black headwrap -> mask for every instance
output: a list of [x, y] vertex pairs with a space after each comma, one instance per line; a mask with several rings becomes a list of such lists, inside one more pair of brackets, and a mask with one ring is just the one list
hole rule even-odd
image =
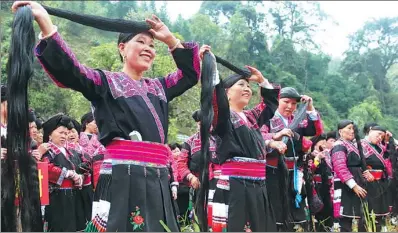
[[7, 86], [5, 85], [1, 85], [1, 102], [6, 101], [7, 99]]
[[52, 132], [58, 128], [58, 127], [63, 126], [69, 129], [69, 130], [73, 128], [73, 125], [70, 118], [67, 116], [61, 113], [60, 113], [51, 117], [45, 122], [43, 124], [43, 142], [48, 142], [49, 140], [49, 136]]
[[28, 114], [28, 119], [29, 123], [34, 122], [36, 122], [36, 118], [37, 120], [35, 113], [32, 109], [29, 109]]
[[35, 121], [36, 125], [38, 130], [42, 129], [43, 125], [42, 127], [43, 123], [43, 120], [41, 118], [37, 117]]
[[79, 122], [74, 119], [71, 119], [72, 125], [73, 123], [73, 127], [77, 132], [81, 132], [81, 126]]
[[338, 123], [337, 128], [338, 130], [342, 129], [351, 124], [355, 125], [354, 124], [354, 122], [350, 120], [345, 120], [347, 119], [343, 120], [342, 120]]
[[368, 122], [370, 123], [366, 123], [363, 128], [363, 132], [366, 136], [369, 132], [371, 127], [373, 127], [377, 125], [377, 123], [373, 122]]
[[246, 68], [245, 72], [246, 70], [248, 73], [244, 75], [239, 74], [235, 74], [231, 75], [225, 79], [223, 80], [224, 88], [229, 88], [235, 84], [237, 82], [242, 79], [246, 79], [250, 77], [250, 73]]
[[179, 148], [181, 151], [182, 147], [181, 144], [177, 143], [173, 143], [169, 144], [170, 149], [173, 150], [177, 148]]
[[373, 130], [381, 131], [385, 133], [387, 132], [387, 129], [379, 125], [377, 125], [372, 127], [369, 129], [369, 133], [372, 129]]
[[81, 119], [81, 128], [82, 132], [84, 132], [86, 128], [86, 125], [93, 121], [94, 119], [92, 112], [87, 112], [89, 113], [84, 114]]
[[288, 98], [295, 99], [299, 102], [301, 100], [301, 96], [300, 95], [295, 88], [291, 87], [285, 87], [281, 89], [280, 94], [280, 98]]
[[328, 140], [332, 138], [336, 140], [338, 137], [337, 136], [337, 132], [335, 131], [331, 131], [327, 133], [326, 136], [326, 140]]
[[315, 136], [310, 139], [312, 143], [311, 150], [312, 151], [314, 151], [314, 149], [316, 145], [319, 141], [326, 140], [326, 138], [327, 138], [325, 134], [322, 134], [318, 136]]
[[376, 123], [372, 122], [373, 123], [366, 123], [363, 129], [363, 133], [366, 135], [368, 135], [371, 130], [376, 130], [381, 131], [385, 133], [387, 132], [387, 129], [381, 126]]
[[199, 109], [200, 110], [196, 110], [192, 115], [192, 117], [195, 121], [196, 122], [200, 122], [202, 117], [201, 110]]

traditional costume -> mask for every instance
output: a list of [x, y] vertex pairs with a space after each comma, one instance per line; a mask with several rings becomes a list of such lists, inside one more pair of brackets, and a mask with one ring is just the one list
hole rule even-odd
[[[184, 48], [177, 48], [171, 53], [178, 68], [176, 72], [160, 78], [143, 78], [139, 80], [134, 80], [124, 73], [89, 68], [78, 62], [75, 56], [57, 31], [50, 35], [46, 38], [42, 38], [36, 48], [36, 54], [40, 62], [49, 75], [59, 87], [69, 88], [81, 92], [91, 103], [95, 120], [99, 130], [99, 140], [106, 148], [104, 161], [101, 168], [101, 173], [95, 192], [93, 207], [92, 221], [86, 230], [92, 231], [164, 231], [163, 227], [159, 221], [163, 221], [171, 231], [179, 231], [176, 215], [172, 202], [169, 180], [169, 149], [165, 146], [167, 142], [169, 102], [195, 85], [198, 81], [200, 72], [199, 53], [198, 43], [183, 43]], [[127, 33], [123, 33], [119, 36], [124, 40], [149, 29], [148, 25], [144, 26]], [[130, 134], [139, 137], [134, 141], [130, 140]], [[126, 27], [119, 27], [121, 29], [126, 30]]]
[[[318, 152], [323, 154], [324, 158], [320, 160], [314, 160], [314, 165], [312, 169], [314, 174], [313, 179], [316, 191], [318, 195], [322, 201], [323, 207], [319, 212], [315, 213], [315, 217], [317, 221], [317, 231], [327, 231], [332, 228], [333, 222], [333, 171], [331, 159], [330, 155], [330, 151], [326, 148], [322, 148], [323, 150]], [[311, 150], [314, 151], [314, 147], [319, 141], [328, 139], [328, 136], [322, 134], [322, 135], [311, 138], [313, 144]]]
[[[356, 230], [352, 228], [358, 227], [359, 231], [365, 231], [363, 219], [363, 208], [362, 204], [364, 201], [356, 195], [352, 189], [357, 185], [363, 188], [366, 188], [366, 182], [363, 176], [364, 169], [366, 169], [362, 152], [362, 148], [360, 147], [360, 143], [358, 143], [353, 140], [349, 141], [339, 138], [335, 143], [331, 151], [331, 156], [334, 174], [333, 209], [334, 211], [335, 225], [339, 224], [341, 231], [349, 231]], [[354, 122], [347, 120], [343, 120], [338, 124], [338, 129], [342, 129]]]
[[[366, 187], [367, 193], [367, 197], [369, 213], [373, 211], [376, 217], [377, 222], [377, 228], [385, 226], [385, 218], [383, 218], [389, 214], [390, 199], [389, 180], [388, 167], [384, 158], [387, 149], [385, 145], [381, 144], [375, 145], [365, 138], [366, 139], [361, 140], [364, 155], [366, 159], [366, 165], [370, 172], [374, 178], [374, 182], [368, 182]], [[385, 132], [387, 131], [379, 126], [374, 126], [369, 129], [372, 130], [379, 130]]]
[[[304, 136], [315, 136], [323, 133], [323, 127], [320, 115], [316, 110], [308, 111], [305, 118], [294, 131], [295, 137], [285, 142], [287, 147], [284, 158], [286, 166], [288, 170], [288, 187], [284, 187], [285, 181], [281, 181], [281, 177], [284, 177], [286, 172], [278, 163], [279, 158], [281, 155], [277, 150], [273, 150], [267, 157], [267, 172], [268, 176], [267, 181], [268, 191], [268, 195], [275, 211], [276, 219], [279, 228], [282, 229], [288, 227], [284, 230], [293, 231], [294, 227], [298, 228], [297, 224], [303, 225], [307, 222], [306, 205], [305, 199], [306, 195], [303, 176], [303, 158], [306, 151], [310, 149], [311, 143]], [[264, 140], [268, 140], [272, 139], [273, 135], [286, 128], [288, 128], [295, 118], [295, 114], [287, 119], [276, 110], [275, 114], [269, 122], [263, 126], [261, 130]], [[281, 89], [280, 98], [291, 98], [295, 99], [299, 102], [301, 97], [295, 89], [291, 87], [286, 87]]]
[[43, 130], [44, 132], [43, 141], [49, 143], [49, 150], [42, 156], [42, 161], [48, 163], [50, 198], [50, 204], [45, 207], [45, 220], [48, 224], [48, 231], [57, 231], [61, 232], [68, 231], [82, 231], [86, 225], [81, 223], [81, 217], [84, 216], [83, 209], [78, 205], [77, 194], [83, 183], [83, 175], [78, 175], [76, 170], [80, 168], [73, 163], [74, 156], [71, 151], [66, 148], [66, 146], [58, 146], [51, 142], [49, 142], [49, 136], [55, 130], [61, 126], [67, 127], [68, 129], [72, 129], [70, 118], [62, 114], [57, 114], [43, 123]]
[[217, 144], [216, 157], [218, 162], [221, 166], [221, 171], [214, 195], [213, 202], [213, 215], [212, 228], [213, 232], [230, 231], [234, 232], [241, 231], [276, 231], [276, 225], [271, 203], [268, 197], [266, 181], [266, 173], [265, 169], [266, 165], [267, 148], [259, 129], [265, 123], [272, 117], [276, 109], [278, 101], [278, 97], [280, 88], [276, 86], [267, 86], [260, 84], [260, 90], [262, 99], [261, 103], [252, 109], [247, 110], [238, 113], [230, 110], [229, 103], [226, 95], [225, 88], [229, 88], [241, 79], [248, 78], [245, 76], [236, 74], [229, 77], [224, 81], [221, 81], [216, 87], [214, 101], [214, 110], [213, 135]]
[[[178, 158], [178, 171], [180, 176], [182, 180], [189, 183], [187, 179], [188, 175], [191, 174], [199, 179], [200, 175], [201, 167], [201, 137], [200, 132], [197, 132], [188, 139], [182, 146], [181, 154]], [[208, 224], [211, 228], [212, 224], [212, 206], [214, 194], [216, 187], [217, 182], [221, 171], [220, 166], [217, 162], [216, 149], [215, 141], [212, 136], [210, 139], [210, 145], [211, 159], [212, 161], [209, 166], [209, 176], [210, 184], [209, 188], [208, 205]], [[199, 109], [192, 114], [192, 118], [197, 122], [201, 122], [201, 113]]]

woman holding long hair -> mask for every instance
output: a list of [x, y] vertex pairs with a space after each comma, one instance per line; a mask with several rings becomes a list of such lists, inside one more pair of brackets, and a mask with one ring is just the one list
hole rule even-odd
[[[168, 103], [198, 83], [200, 75], [199, 48], [197, 43], [181, 43], [158, 17], [154, 16], [144, 22], [108, 19], [101, 17], [82, 15], [47, 7], [47, 11], [39, 3], [27, 1], [17, 1], [12, 6], [13, 12], [20, 6], [29, 5], [41, 30], [40, 41], [35, 50], [37, 56], [44, 69], [59, 87], [70, 88], [83, 94], [91, 103], [95, 120], [99, 130], [99, 140], [106, 147], [105, 158], [102, 168], [103, 177], [99, 179], [95, 194], [100, 198], [93, 202], [93, 218], [87, 230], [100, 231], [164, 231], [161, 220], [173, 231], [179, 231], [175, 212], [173, 207], [167, 169], [169, 152], [166, 146], [168, 129]], [[123, 64], [122, 73], [89, 68], [78, 62], [76, 58], [51, 21], [48, 13], [72, 20], [79, 23], [105, 30], [123, 32], [119, 35], [118, 48]], [[167, 45], [179, 70], [164, 77], [153, 79], [143, 77], [145, 72], [150, 68], [155, 57], [154, 38]]]
[[[212, 231], [216, 232], [227, 231], [276, 231], [276, 224], [273, 212], [268, 197], [265, 179], [267, 148], [277, 148], [281, 151], [287, 149], [279, 143], [272, 141], [264, 141], [259, 129], [267, 121], [272, 117], [277, 107], [279, 91], [280, 88], [270, 84], [257, 69], [247, 66], [248, 71], [234, 67], [235, 74], [223, 80], [218, 80], [218, 72], [215, 65], [207, 67], [207, 60], [211, 54], [205, 54], [204, 65], [202, 63], [202, 98], [201, 109], [202, 113], [201, 130], [202, 156], [205, 162], [201, 172], [201, 182], [196, 205], [199, 210], [202, 224], [202, 231], [207, 229], [206, 209], [209, 184], [209, 176], [210, 150], [204, 146], [209, 146], [209, 138], [210, 122], [213, 128], [211, 133], [214, 137], [216, 142], [216, 156], [221, 167], [221, 171], [213, 199], [213, 212]], [[260, 87], [262, 101], [255, 108], [245, 110], [252, 96], [252, 91], [249, 82], [257, 83]], [[215, 85], [214, 99], [209, 106], [206, 97], [203, 91], [212, 88], [205, 88], [209, 85]], [[204, 75], [213, 77], [213, 83], [209, 83]], [[217, 58], [217, 62], [222, 64], [229, 63]], [[211, 113], [214, 112], [214, 119]], [[234, 66], [230, 64], [228, 68]]]
[[362, 203], [366, 200], [367, 193], [366, 188], [366, 182], [372, 180], [372, 176], [366, 168], [366, 163], [362, 148], [357, 127], [352, 120], [343, 120], [339, 122], [337, 129], [339, 137], [331, 151], [331, 156], [334, 174], [334, 200], [333, 205], [335, 222], [333, 227], [337, 228], [341, 227], [341, 231], [350, 232], [358, 228], [359, 231], [365, 231], [364, 224]]

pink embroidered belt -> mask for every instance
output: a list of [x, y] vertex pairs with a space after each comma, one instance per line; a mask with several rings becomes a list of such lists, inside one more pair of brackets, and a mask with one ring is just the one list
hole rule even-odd
[[116, 160], [121, 164], [125, 163], [138, 165], [147, 164], [165, 167], [168, 163], [169, 156], [169, 152], [168, 148], [164, 145], [159, 143], [149, 142], [142, 142], [126, 140], [114, 140], [110, 143], [106, 147], [105, 159], [111, 159], [114, 165]]
[[235, 157], [233, 158], [228, 160], [223, 164], [221, 166], [221, 176], [229, 176], [239, 178], [257, 180], [265, 180], [266, 178], [266, 161], [264, 160], [260, 160], [245, 158], [239, 158]]

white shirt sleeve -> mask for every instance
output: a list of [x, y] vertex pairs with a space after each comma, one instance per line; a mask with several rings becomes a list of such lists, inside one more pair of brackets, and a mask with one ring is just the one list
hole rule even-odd
[[274, 89], [274, 87], [268, 82], [265, 81], [261, 83], [260, 82], [259, 86], [265, 88], [270, 89]]
[[356, 183], [354, 179], [350, 178], [352, 179], [349, 179], [349, 180], [345, 182], [347, 186], [351, 189], [353, 189], [354, 186], [355, 188]]
[[319, 120], [318, 115], [318, 114], [315, 109], [311, 111], [307, 111], [307, 113], [310, 119], [313, 121]]

